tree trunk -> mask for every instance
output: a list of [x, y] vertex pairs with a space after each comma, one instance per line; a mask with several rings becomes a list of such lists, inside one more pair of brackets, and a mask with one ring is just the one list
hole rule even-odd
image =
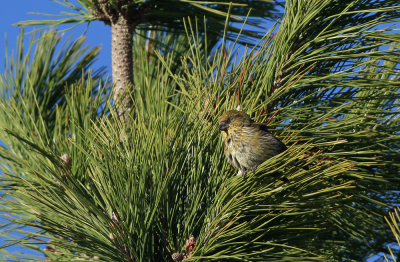
[[112, 38], [112, 74], [114, 86], [114, 98], [113, 96], [114, 105], [118, 107], [118, 112], [119, 116], [122, 120], [126, 120], [132, 105], [132, 99], [130, 90], [133, 86], [133, 57], [132, 53], [133, 37], [133, 27], [132, 22], [128, 21], [120, 12], [117, 21], [111, 24]]

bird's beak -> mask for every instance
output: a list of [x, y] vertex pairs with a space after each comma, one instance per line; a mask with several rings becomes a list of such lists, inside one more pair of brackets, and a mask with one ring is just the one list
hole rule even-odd
[[228, 129], [228, 124], [224, 121], [223, 121], [219, 123], [219, 131], [225, 131], [225, 133]]

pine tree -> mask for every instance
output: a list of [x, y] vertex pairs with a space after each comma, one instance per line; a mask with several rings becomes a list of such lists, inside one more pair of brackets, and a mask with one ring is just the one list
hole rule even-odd
[[[2, 202], [4, 237], [12, 237], [12, 232], [22, 232], [25, 236], [10, 243], [36, 249], [38, 244], [49, 244], [44, 252], [49, 260], [68, 261], [80, 260], [117, 261], [236, 261], [362, 261], [372, 254], [387, 252], [386, 245], [394, 241], [383, 216], [399, 201], [399, 65], [399, 37], [392, 25], [400, 18], [400, 8], [395, 0], [368, 1], [364, 0], [287, 0], [283, 17], [252, 47], [247, 47], [242, 57], [236, 51], [241, 38], [232, 38], [226, 33], [221, 41], [210, 41], [202, 19], [188, 19], [184, 22], [186, 34], [138, 33], [133, 36], [134, 87], [131, 91], [133, 100], [127, 126], [113, 105], [112, 84], [105, 79], [103, 71], [87, 72], [98, 50], [85, 49], [81, 38], [57, 49], [60, 41], [58, 32], [47, 31], [32, 39], [31, 45], [40, 38], [31, 54], [22, 52], [22, 34], [15, 57], [7, 59], [7, 68], [1, 79], [0, 139], [7, 146], [0, 148], [2, 176]], [[288, 146], [288, 150], [266, 161], [244, 179], [235, 175], [236, 171], [226, 162], [217, 123], [218, 116], [238, 105], [256, 121], [268, 123], [270, 130]], [[4, 256], [20, 260], [23, 255], [17, 256], [3, 251]], [[276, 174], [286, 176], [288, 183], [278, 179]], [[226, 17], [224, 33], [228, 31], [229, 17]], [[26, 230], [26, 225], [37, 230]]]
[[[154, 36], [149, 38], [151, 42], [157, 32], [165, 32], [173, 36], [177, 37], [184, 32], [182, 18], [194, 16], [201, 17], [205, 16], [206, 23], [200, 28], [200, 34], [206, 27], [210, 40], [219, 36], [224, 29], [224, 21], [229, 12], [233, 12], [231, 19], [235, 22], [241, 22], [252, 7], [250, 24], [258, 28], [265, 18], [277, 15], [273, 2], [260, 0], [239, 0], [234, 3], [226, 0], [210, 2], [202, 1], [158, 0], [80, 0], [76, 1], [70, 0], [58, 1], [54, 1], [74, 11], [60, 14], [61, 18], [57, 20], [25, 21], [18, 25], [54, 25], [72, 23], [82, 23], [94, 21], [102, 21], [107, 25], [111, 26], [112, 60], [112, 73], [114, 85], [114, 104], [119, 104], [119, 115], [124, 119], [132, 106], [132, 94], [131, 90], [135, 85], [133, 74], [134, 62], [132, 49], [134, 48], [133, 36], [147, 31]], [[259, 37], [257, 29], [242, 31], [241, 42], [250, 43], [250, 39]], [[230, 25], [229, 37], [231, 38], [237, 35], [238, 28]], [[242, 36], [251, 37], [247, 39]], [[166, 49], [171, 47], [165, 45]]]

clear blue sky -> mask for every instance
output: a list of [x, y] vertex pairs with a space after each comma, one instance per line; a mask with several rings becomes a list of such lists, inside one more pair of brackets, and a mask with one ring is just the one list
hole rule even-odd
[[[7, 38], [9, 53], [16, 47], [17, 36], [20, 29], [16, 26], [12, 25], [18, 22], [26, 20], [49, 19], [52, 18], [40, 15], [28, 14], [30, 12], [36, 12], [54, 14], [58, 14], [63, 11], [70, 11], [58, 4], [50, 0], [1, 0], [3, 5], [0, 12], [0, 24], [1, 28], [0, 41], [0, 72], [4, 72], [4, 63], [5, 43]], [[110, 27], [101, 22], [93, 22], [89, 24], [89, 29], [86, 34], [87, 39], [84, 43], [94, 46], [98, 46], [102, 48], [98, 60], [93, 67], [98, 68], [101, 66], [106, 66], [108, 71], [111, 72], [111, 32]], [[80, 36], [86, 30], [87, 24], [83, 24], [65, 33], [65, 37], [72, 35], [76, 37]], [[26, 33], [31, 31], [34, 27], [28, 27], [25, 31]], [[69, 26], [59, 26], [58, 29], [64, 29]], [[26, 39], [30, 37], [28, 33]]]

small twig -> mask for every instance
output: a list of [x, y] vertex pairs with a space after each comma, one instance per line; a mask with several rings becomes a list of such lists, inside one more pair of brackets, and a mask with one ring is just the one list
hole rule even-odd
[[217, 236], [221, 233], [231, 224], [232, 224], [237, 217], [241, 212], [242, 211], [239, 211], [224, 227], [214, 236]]
[[270, 125], [271, 124], [273, 119], [280, 110], [280, 108], [278, 108], [270, 118], [267, 123], [267, 125]]

